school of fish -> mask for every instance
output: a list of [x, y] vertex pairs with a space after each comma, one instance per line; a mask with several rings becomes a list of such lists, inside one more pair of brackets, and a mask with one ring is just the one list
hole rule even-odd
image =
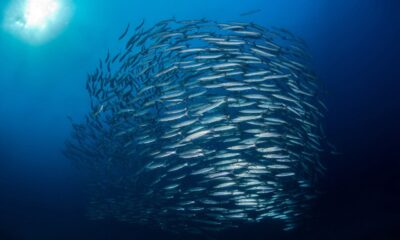
[[89, 189], [91, 199], [88, 214], [93, 219], [113, 218], [117, 220], [154, 226], [170, 231], [203, 234], [236, 227], [244, 223], [255, 223], [270, 219], [281, 222], [284, 230], [292, 230], [307, 215], [307, 211], [318, 192], [318, 180], [325, 170], [319, 159], [324, 149], [325, 136], [321, 125], [327, 108], [322, 101], [321, 84], [309, 67], [310, 57], [307, 53], [304, 41], [284, 29], [266, 28], [254, 23], [238, 22], [222, 23], [205, 19], [185, 20], [167, 19], [146, 29], [143, 22], [133, 29], [128, 26], [119, 38], [121, 50], [115, 54], [108, 52], [95, 71], [88, 75], [86, 87], [90, 97], [90, 110], [82, 124], [73, 123], [72, 137], [66, 141], [65, 155], [79, 165], [85, 167], [91, 174]]

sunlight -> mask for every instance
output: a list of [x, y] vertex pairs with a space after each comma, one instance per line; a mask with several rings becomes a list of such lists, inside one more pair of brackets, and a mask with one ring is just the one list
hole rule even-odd
[[35, 28], [35, 27], [42, 28], [46, 27], [47, 23], [57, 17], [57, 14], [60, 9], [60, 4], [58, 1], [52, 0], [29, 0], [26, 6], [24, 15], [26, 27]]
[[71, 14], [71, 7], [68, 0], [13, 0], [5, 14], [4, 25], [5, 28], [15, 35], [31, 43], [37, 44], [45, 42], [56, 36], [63, 28], [67, 23]]

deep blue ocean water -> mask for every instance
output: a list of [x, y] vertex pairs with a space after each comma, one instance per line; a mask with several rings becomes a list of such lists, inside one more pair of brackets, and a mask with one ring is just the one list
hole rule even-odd
[[[313, 220], [307, 226], [292, 232], [282, 232], [274, 225], [255, 225], [221, 233], [221, 239], [400, 239], [400, 153], [400, 95], [400, 2], [385, 0], [251, 0], [247, 1], [231, 0], [191, 0], [106, 1], [72, 0], [73, 11], [69, 22], [57, 36], [43, 44], [32, 44], [12, 34], [3, 27], [0, 31], [0, 240], [17, 239], [176, 239], [174, 235], [138, 226], [115, 222], [111, 220], [95, 222], [85, 218], [85, 187], [78, 171], [61, 153], [65, 140], [72, 130], [67, 115], [80, 121], [89, 108], [88, 96], [85, 89], [86, 74], [97, 66], [98, 60], [106, 55], [108, 48], [112, 49], [118, 46], [117, 38], [129, 22], [136, 25], [144, 18], [148, 27], [160, 20], [175, 16], [179, 19], [207, 18], [222, 21], [253, 21], [262, 25], [284, 27], [305, 39], [312, 55], [314, 69], [325, 84], [326, 102], [329, 109], [326, 120], [327, 134], [331, 142], [335, 144], [341, 153], [337, 156], [325, 156], [327, 171], [324, 180], [325, 192], [317, 201], [312, 211]], [[10, 0], [1, 0], [0, 5], [0, 14], [5, 13]], [[262, 9], [259, 13], [244, 17], [239, 14], [254, 9]]]

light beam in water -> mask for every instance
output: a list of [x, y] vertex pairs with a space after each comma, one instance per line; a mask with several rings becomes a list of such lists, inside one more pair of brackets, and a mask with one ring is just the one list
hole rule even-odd
[[54, 20], [57, 16], [60, 10], [60, 2], [53, 0], [30, 0], [27, 4], [24, 14], [25, 23], [27, 28], [45, 28], [48, 23]]
[[71, 7], [68, 0], [14, 0], [6, 11], [4, 21], [4, 27], [14, 34], [31, 43], [38, 44], [46, 42], [56, 36], [63, 28], [67, 23], [71, 14]]

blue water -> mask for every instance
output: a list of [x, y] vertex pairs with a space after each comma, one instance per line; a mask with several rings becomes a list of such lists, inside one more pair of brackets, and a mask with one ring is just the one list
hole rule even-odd
[[[80, 121], [89, 108], [88, 96], [85, 90], [86, 74], [97, 66], [99, 58], [105, 57], [108, 48], [112, 49], [118, 47], [117, 38], [129, 22], [136, 26], [144, 17], [147, 27], [160, 20], [175, 16], [179, 19], [206, 18], [222, 21], [253, 21], [262, 25], [284, 27], [305, 39], [312, 55], [314, 69], [325, 84], [326, 100], [329, 110], [326, 121], [327, 135], [342, 154], [338, 156], [326, 156], [327, 174], [324, 180], [325, 192], [312, 210], [313, 220], [307, 227], [283, 234], [276, 226], [249, 226], [221, 234], [221, 239], [376, 239], [400, 239], [400, 214], [399, 210], [400, 170], [399, 138], [400, 106], [399, 88], [400, 70], [400, 5], [397, 1], [379, 0], [247, 0], [190, 0], [105, 1], [73, 0], [74, 10], [69, 22], [60, 34], [44, 44], [31, 44], [9, 33], [4, 28], [0, 29], [0, 239], [171, 239], [175, 236], [137, 226], [110, 221], [93, 222], [85, 218], [85, 188], [79, 172], [61, 153], [65, 139], [69, 136], [71, 129], [67, 116]], [[260, 8], [260, 13], [240, 18], [240, 13]], [[2, 0], [0, 4], [0, 15], [5, 11], [10, 1]]]

